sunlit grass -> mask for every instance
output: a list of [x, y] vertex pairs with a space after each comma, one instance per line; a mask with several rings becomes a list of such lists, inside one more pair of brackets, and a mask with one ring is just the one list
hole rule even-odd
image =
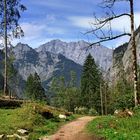
[[87, 128], [88, 132], [92, 135], [97, 135], [101, 137], [106, 138], [108, 140], [139, 140], [140, 138], [140, 109], [137, 109], [135, 112], [134, 116], [130, 117], [120, 118], [121, 117], [112, 116], [108, 116], [100, 117], [94, 120], [90, 123], [88, 124]]
[[[28, 104], [24, 104], [21, 108], [11, 109], [0, 109], [0, 134], [13, 134], [17, 132], [17, 130], [21, 128], [29, 131], [29, 139], [34, 140], [32, 139], [37, 139], [42, 136], [51, 134], [55, 132], [58, 128], [61, 125], [66, 122], [74, 119], [76, 117], [72, 116], [68, 117], [67, 121], [62, 121], [58, 119], [58, 114], [63, 112], [56, 110], [58, 109], [53, 109], [47, 106], [39, 104], [29, 103]], [[35, 111], [34, 108], [35, 105], [39, 106], [39, 109], [43, 109], [45, 108], [52, 112], [54, 116], [53, 118], [47, 119], [40, 114]]]

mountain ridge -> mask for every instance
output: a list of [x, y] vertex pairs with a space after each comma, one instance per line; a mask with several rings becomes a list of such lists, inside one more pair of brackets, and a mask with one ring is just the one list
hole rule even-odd
[[36, 49], [37, 53], [38, 52], [42, 50], [43, 51], [48, 51], [56, 54], [60, 54], [59, 53], [79, 64], [82, 66], [88, 54], [91, 53], [92, 56], [94, 57], [95, 61], [100, 67], [103, 71], [107, 71], [110, 66], [111, 66], [112, 62], [112, 50], [106, 47], [97, 45], [96, 45], [91, 48], [87, 49], [85, 49], [89, 47], [89, 43], [82, 40], [75, 42], [74, 41], [70, 42], [64, 42], [58, 39], [55, 39], [41, 45], [37, 48]]

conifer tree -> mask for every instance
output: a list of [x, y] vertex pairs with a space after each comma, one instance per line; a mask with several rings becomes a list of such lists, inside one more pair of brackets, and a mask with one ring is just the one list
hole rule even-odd
[[75, 107], [79, 106], [79, 102], [80, 94], [79, 90], [80, 91], [78, 87], [76, 87], [76, 73], [73, 71], [71, 71], [71, 77], [69, 82], [66, 82], [65, 78], [61, 76], [62, 77], [55, 78], [53, 79], [49, 90], [49, 94], [52, 94], [51, 101], [50, 101], [52, 106], [53, 106], [65, 109], [69, 111], [72, 111], [73, 112]]
[[41, 84], [41, 81], [39, 76], [36, 72], [33, 76], [32, 73], [28, 78], [26, 84], [26, 90], [25, 90], [27, 97], [33, 100], [44, 100], [45, 98], [45, 91]]
[[100, 73], [98, 68], [92, 56], [90, 55], [92, 54], [89, 54], [86, 59], [84, 63], [82, 76], [81, 79], [81, 106], [84, 106], [88, 108], [95, 108], [98, 112], [100, 109]]

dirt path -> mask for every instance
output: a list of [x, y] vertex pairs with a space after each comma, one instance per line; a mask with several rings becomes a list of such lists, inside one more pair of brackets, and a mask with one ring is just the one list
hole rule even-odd
[[94, 119], [96, 117], [85, 116], [87, 117], [83, 117], [76, 120], [67, 124], [60, 128], [60, 129], [57, 133], [53, 135], [48, 137], [49, 138], [43, 138], [43, 140], [94, 140], [98, 140], [95, 138], [93, 139], [93, 136], [92, 138], [86, 135], [83, 131], [87, 123]]

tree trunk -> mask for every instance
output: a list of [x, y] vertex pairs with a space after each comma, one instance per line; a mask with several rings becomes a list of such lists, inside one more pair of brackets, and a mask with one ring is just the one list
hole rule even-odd
[[102, 116], [104, 112], [103, 111], [103, 98], [102, 87], [100, 83], [100, 92], [101, 104], [101, 114]]
[[105, 115], [107, 115], [107, 83], [105, 81], [105, 90], [104, 94], [105, 92], [104, 96], [105, 108]]
[[8, 94], [7, 81], [7, 0], [4, 0], [4, 40], [5, 54], [5, 67], [4, 80], [4, 95], [7, 96]]
[[134, 26], [134, 7], [133, 0], [130, 0], [130, 7], [131, 21], [131, 41], [132, 51], [133, 59], [132, 57], [133, 61], [133, 75], [134, 89], [134, 98], [135, 106], [139, 105], [138, 104], [138, 97], [137, 99], [138, 93], [138, 89], [137, 74], [137, 60], [136, 45], [135, 39]]

